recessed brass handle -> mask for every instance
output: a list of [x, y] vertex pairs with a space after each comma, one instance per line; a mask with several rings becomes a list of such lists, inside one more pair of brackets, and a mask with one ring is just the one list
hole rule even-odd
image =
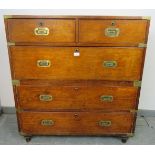
[[49, 28], [45, 27], [38, 27], [34, 29], [35, 36], [36, 35], [41, 35], [45, 36], [49, 35]]
[[51, 65], [51, 61], [49, 60], [37, 60], [37, 66], [40, 67], [50, 67]]
[[52, 120], [42, 120], [41, 123], [42, 126], [50, 126], [54, 125], [54, 121]]
[[109, 68], [113, 68], [117, 67], [117, 61], [104, 61], [103, 63], [103, 67]]
[[112, 122], [108, 120], [101, 120], [98, 122], [99, 126], [103, 127], [107, 127], [111, 126]]
[[49, 95], [43, 94], [39, 96], [40, 101], [52, 101], [53, 99], [52, 95]]
[[112, 102], [113, 100], [113, 96], [109, 95], [103, 95], [100, 97], [101, 101], [106, 102]]
[[118, 37], [120, 33], [120, 29], [118, 28], [106, 28], [105, 31], [105, 36], [110, 37]]

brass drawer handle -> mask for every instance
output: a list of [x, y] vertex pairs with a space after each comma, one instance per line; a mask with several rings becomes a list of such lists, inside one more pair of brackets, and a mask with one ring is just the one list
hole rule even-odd
[[117, 67], [117, 61], [104, 61], [103, 63], [103, 67], [109, 68], [113, 68]]
[[98, 122], [99, 126], [103, 127], [107, 127], [111, 126], [112, 122], [111, 124], [111, 121], [108, 120], [104, 121], [106, 120], [101, 120]]
[[51, 61], [49, 60], [37, 60], [37, 66], [40, 67], [50, 67], [51, 65]]
[[118, 37], [120, 33], [120, 29], [118, 28], [106, 28], [105, 31], [105, 36], [110, 37]]
[[42, 120], [41, 123], [42, 126], [50, 126], [54, 125], [54, 121], [52, 120]]
[[45, 94], [39, 96], [40, 101], [52, 101], [53, 99], [52, 95], [43, 95]]
[[49, 35], [49, 28], [45, 27], [38, 27], [34, 29], [35, 36], [36, 35], [41, 35], [45, 36]]
[[103, 95], [100, 97], [101, 101], [106, 102], [112, 102], [113, 100], [113, 96], [109, 95]]

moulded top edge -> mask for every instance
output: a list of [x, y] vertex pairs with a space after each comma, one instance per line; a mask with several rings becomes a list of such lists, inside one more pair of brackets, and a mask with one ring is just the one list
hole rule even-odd
[[63, 16], [59, 15], [4, 15], [5, 20], [6, 19], [13, 18], [21, 19], [19, 18], [27, 18], [29, 19], [34, 18], [38, 19], [36, 18], [43, 18], [47, 19], [54, 18], [63, 18], [67, 19], [65, 18], [72, 19], [76, 18], [81, 19], [121, 19], [119, 20], [124, 19], [130, 19], [128, 20], [133, 19], [137, 20], [140, 19], [145, 19], [150, 20], [151, 17], [147, 16], [100, 16], [102, 15], [98, 16], [90, 16], [86, 15], [88, 16], [83, 15], [79, 16], [73, 15], [67, 15]]

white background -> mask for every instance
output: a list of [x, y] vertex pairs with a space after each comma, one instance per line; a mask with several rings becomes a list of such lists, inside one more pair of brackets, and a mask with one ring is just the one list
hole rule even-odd
[[3, 15], [18, 15], [16, 14], [23, 15], [74, 15], [108, 15], [117, 16], [115, 15], [122, 16], [151, 16], [151, 21], [148, 45], [145, 64], [143, 77], [141, 94], [140, 99], [139, 109], [142, 109], [155, 110], [155, 57], [155, 10], [98, 10], [89, 10], [91, 9], [83, 10], [64, 10], [60, 9], [62, 10], [0, 10], [0, 89], [1, 87], [0, 92], [1, 104], [6, 107], [9, 106], [14, 106], [13, 91], [12, 93], [11, 79], [9, 63], [8, 56], [6, 40], [5, 35], [5, 30], [4, 26]]

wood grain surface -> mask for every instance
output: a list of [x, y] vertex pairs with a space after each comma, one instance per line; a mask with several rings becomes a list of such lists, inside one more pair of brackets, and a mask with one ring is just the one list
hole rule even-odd
[[[55, 79], [60, 80], [58, 79], [77, 80], [82, 80], [93, 79], [104, 80], [129, 81], [138, 80], [141, 78], [140, 73], [142, 65], [143, 55], [143, 48], [100, 48], [102, 47], [94, 48], [90, 47], [86, 48], [82, 47], [76, 48], [72, 47], [37, 47], [35, 46], [31, 47], [15, 46], [10, 47], [10, 53], [12, 61], [12, 65], [14, 72], [13, 78], [18, 79], [51, 79], [51, 80]], [[37, 67], [37, 60], [51, 60], [51, 67]], [[104, 61], [117, 61], [117, 66], [113, 68], [108, 68], [103, 65]], [[76, 49], [79, 51], [79, 56], [73, 56]]]
[[[111, 113], [95, 112], [47, 112], [40, 112], [42, 113], [36, 112], [23, 112], [18, 114], [20, 119], [21, 132], [32, 135], [38, 134], [47, 135], [94, 135], [115, 134], [124, 134], [131, 133], [132, 127], [133, 125], [134, 113], [120, 113], [115, 112]], [[53, 125], [45, 126], [41, 125], [41, 120], [51, 120], [55, 123]], [[111, 125], [109, 126], [99, 126], [99, 121], [102, 121], [100, 120], [107, 121], [111, 121]]]
[[[54, 16], [15, 15], [5, 18], [6, 40], [15, 44], [14, 46], [8, 46], [12, 79], [20, 80], [20, 86], [13, 86], [15, 102], [17, 111], [18, 129], [22, 135], [100, 135], [129, 136], [134, 132], [136, 119], [136, 111], [138, 107], [140, 92], [140, 88], [133, 85], [135, 80], [142, 80], [142, 76], [145, 57], [146, 47], [139, 48], [139, 43], [147, 44], [150, 20], [144, 17], [136, 16]], [[36, 27], [40, 29], [45, 28], [49, 29], [49, 35], [36, 35], [35, 31]], [[119, 30], [118, 35], [111, 37], [104, 32], [109, 28], [113, 31]], [[41, 67], [37, 64], [41, 60], [48, 60], [49, 67]], [[49, 95], [53, 98], [49, 101], [45, 101], [41, 100], [40, 95]], [[112, 62], [116, 65], [113, 67], [104, 66], [106, 62]], [[103, 124], [110, 121], [109, 126], [99, 126], [101, 120]], [[113, 99], [109, 101], [103, 100], [103, 96], [108, 96]], [[54, 124], [46, 125], [41, 123], [43, 120]]]
[[[62, 43], [71, 42], [75, 42], [75, 20], [63, 20], [55, 19], [51, 20], [47, 19], [9, 19], [8, 24], [9, 37], [9, 41], [18, 42], [58, 42]], [[49, 35], [46, 36], [42, 35], [35, 35], [34, 30], [35, 28], [39, 28], [38, 27], [44, 28], [45, 27], [49, 29]], [[43, 26], [40, 26], [40, 22], [41, 24]]]
[[[22, 85], [19, 87], [17, 87], [18, 99], [19, 103], [17, 108], [27, 110], [49, 111], [62, 110], [60, 111], [69, 110], [103, 110], [107, 111], [124, 110], [128, 110], [135, 109], [136, 105], [136, 101], [138, 90], [138, 88], [132, 87], [119, 87], [99, 85], [95, 84], [91, 85], [86, 83], [85, 84], [77, 85], [66, 85], [62, 84], [61, 86], [57, 85], [57, 86], [50, 85], [42, 86], [40, 85], [36, 86], [30, 85], [32, 86]], [[50, 101], [44, 101], [40, 100], [40, 95], [48, 95], [52, 96], [52, 100]], [[101, 96], [112, 96], [114, 100], [110, 101], [105, 101], [101, 100]]]
[[[145, 43], [146, 40], [145, 39], [147, 27], [147, 21], [145, 20], [79, 20], [79, 42], [92, 43]], [[120, 32], [118, 36], [116, 37], [109, 37], [105, 35], [105, 29], [107, 28], [119, 28]], [[116, 25], [112, 26], [112, 22], [116, 23], [114, 24]]]

